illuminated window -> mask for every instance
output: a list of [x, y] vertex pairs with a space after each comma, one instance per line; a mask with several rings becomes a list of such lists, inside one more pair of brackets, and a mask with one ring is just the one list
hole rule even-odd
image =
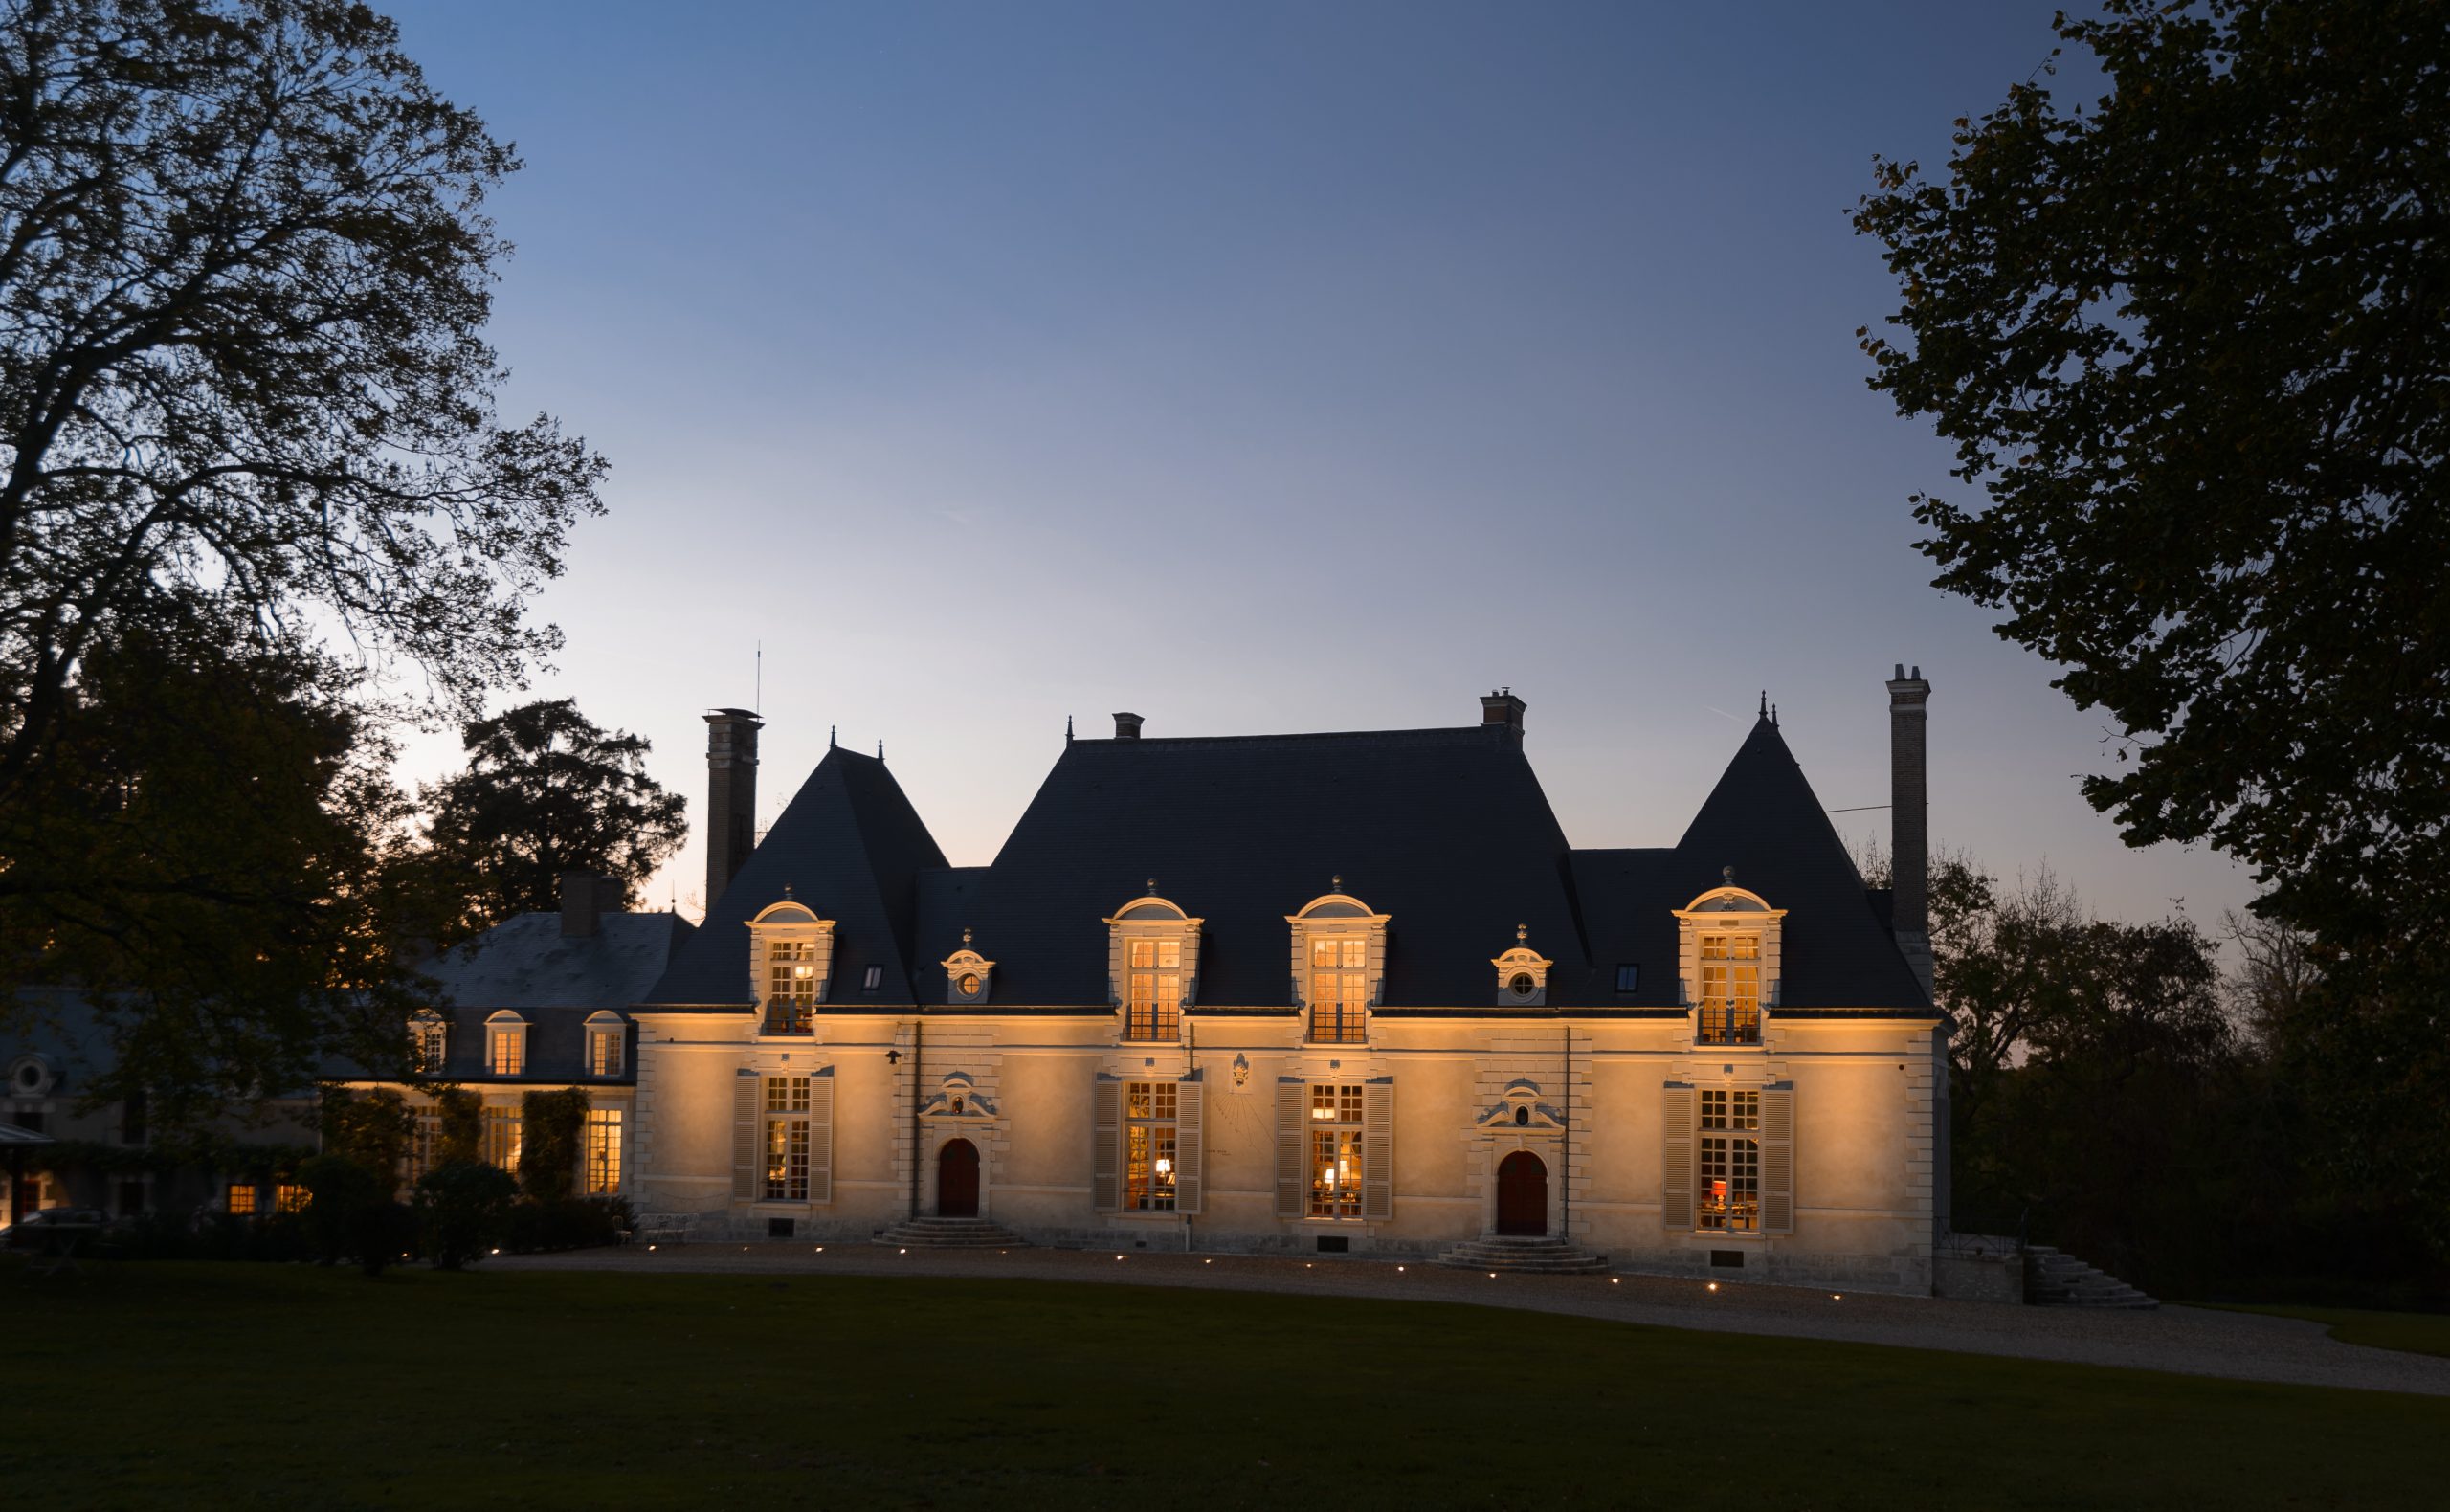
[[485, 1111], [485, 1159], [491, 1164], [503, 1170], [516, 1173], [522, 1153], [523, 1123], [521, 1110], [515, 1107], [488, 1107]]
[[1760, 1040], [1760, 936], [1749, 933], [1733, 934], [1704, 934], [1699, 942], [1702, 994], [1699, 1040], [1710, 1044], [1755, 1044]]
[[1127, 940], [1128, 988], [1125, 1038], [1137, 1040], [1172, 1040], [1178, 1037], [1182, 987], [1182, 942], [1178, 939], [1135, 938]]
[[1313, 1085], [1309, 1103], [1310, 1190], [1307, 1211], [1310, 1217], [1351, 1218], [1360, 1215], [1363, 1174], [1361, 1146], [1363, 1124], [1363, 1089], [1358, 1085]]
[[1125, 1208], [1137, 1211], [1172, 1211], [1175, 1207], [1177, 1085], [1170, 1082], [1129, 1082], [1125, 1088]]
[[416, 1072], [428, 1075], [439, 1075], [444, 1068], [448, 1044], [448, 1023], [440, 1014], [431, 1010], [421, 1012], [412, 1019], [410, 1028], [412, 1067]]
[[810, 1029], [816, 986], [816, 941], [778, 939], [769, 941], [767, 949], [768, 970], [767, 1034], [802, 1033]]
[[498, 1077], [518, 1077], [524, 1074], [526, 1023], [515, 1014], [501, 1012], [489, 1018], [487, 1026], [487, 1070]]
[[1310, 943], [1310, 988], [1308, 1011], [1308, 1038], [1315, 1042], [1356, 1043], [1366, 1040], [1366, 1020], [1369, 996], [1368, 939], [1358, 936], [1315, 936]]
[[249, 1216], [256, 1214], [258, 1211], [258, 1190], [254, 1183], [231, 1183], [227, 1190], [225, 1209], [233, 1215]]
[[809, 1196], [809, 1167], [811, 1147], [811, 1078], [804, 1076], [765, 1077], [765, 1156], [763, 1194], [767, 1200], [806, 1201]]
[[623, 1074], [627, 1026], [615, 1014], [601, 1012], [590, 1016], [588, 1025], [588, 1063], [590, 1075], [598, 1078], [616, 1078]]
[[1755, 1090], [1705, 1089], [1699, 1094], [1701, 1133], [1698, 1142], [1700, 1189], [1699, 1228], [1751, 1232], [1759, 1227], [1760, 1119], [1759, 1093]]
[[585, 1160], [586, 1190], [590, 1195], [615, 1195], [621, 1189], [623, 1116], [621, 1109], [590, 1108], [587, 1116]]
[[276, 1186], [276, 1209], [281, 1212], [295, 1212], [302, 1211], [307, 1205], [309, 1194], [302, 1185], [292, 1183], [280, 1183]]

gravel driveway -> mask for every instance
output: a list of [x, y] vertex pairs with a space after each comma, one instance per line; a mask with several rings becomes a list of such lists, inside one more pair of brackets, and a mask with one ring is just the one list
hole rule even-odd
[[2344, 1345], [2311, 1322], [2177, 1306], [2139, 1312], [2011, 1305], [1724, 1282], [1712, 1293], [1701, 1280], [1637, 1276], [1522, 1276], [1336, 1257], [1309, 1261], [1278, 1257], [1042, 1250], [902, 1252], [871, 1243], [769, 1241], [746, 1245], [694, 1244], [501, 1257], [485, 1263], [502, 1269], [639, 1273], [904, 1275], [1013, 1279], [1458, 1301], [1684, 1328], [1823, 1339], [2296, 1384], [2450, 1395], [2450, 1359]]

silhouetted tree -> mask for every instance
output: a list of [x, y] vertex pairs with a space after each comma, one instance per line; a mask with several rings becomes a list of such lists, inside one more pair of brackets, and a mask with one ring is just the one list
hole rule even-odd
[[465, 770], [421, 792], [429, 812], [427, 866], [434, 892], [453, 902], [451, 936], [474, 933], [520, 913], [558, 908], [560, 878], [568, 871], [597, 872], [619, 879], [630, 903], [661, 860], [679, 847], [686, 835], [685, 799], [659, 787], [644, 771], [650, 744], [639, 736], [598, 728], [568, 699], [531, 702], [465, 725], [463, 735], [471, 758]]

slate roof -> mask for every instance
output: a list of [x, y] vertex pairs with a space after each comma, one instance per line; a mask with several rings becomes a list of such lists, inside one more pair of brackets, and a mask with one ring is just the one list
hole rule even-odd
[[[1289, 1011], [1294, 1000], [1285, 916], [1337, 887], [1391, 917], [1384, 1008], [1395, 1013], [1495, 1005], [1494, 958], [1527, 925], [1529, 945], [1550, 958], [1549, 1009], [1629, 1013], [1674, 1012], [1678, 994], [1675, 910], [1722, 881], [1723, 869], [1787, 910], [1783, 1011], [1928, 1008], [1921, 989], [1775, 724], [1760, 720], [1677, 847], [1577, 852], [1569, 846], [1515, 733], [1502, 725], [1287, 736], [1071, 741], [991, 866], [950, 869], [882, 762], [831, 750], [641, 1006], [739, 1009], [751, 1003], [746, 921], [785, 892], [838, 923], [830, 1005], [950, 1009], [941, 962], [971, 929], [973, 948], [994, 963], [992, 1005], [1080, 1008], [1108, 1003], [1106, 918], [1156, 882], [1159, 893], [1204, 920], [1194, 1012]], [[1639, 990], [1615, 991], [1617, 964], [1639, 963]], [[859, 991], [867, 965], [882, 967], [879, 990]]]
[[[596, 934], [577, 937], [564, 935], [559, 911], [522, 914], [445, 951], [421, 969], [440, 986], [433, 1008], [450, 1023], [442, 1078], [469, 1083], [621, 1082], [634, 1078], [635, 1049], [625, 1049], [620, 1078], [593, 1078], [588, 1072], [587, 1020], [598, 1011], [624, 1013], [665, 970], [675, 949], [694, 934], [689, 923], [669, 912], [599, 914]], [[524, 1068], [518, 1077], [495, 1078], [486, 1065], [485, 1025], [492, 1012], [514, 1011], [527, 1023]], [[336, 1056], [323, 1067], [326, 1078], [362, 1076], [362, 1067]]]
[[[921, 877], [947, 870], [946, 859], [882, 761], [836, 747], [828, 751], [658, 981], [639, 1001], [663, 1006], [735, 1006], [751, 1002], [747, 921], [786, 893], [836, 923], [830, 1001], [836, 1004], [861, 999], [907, 1005], [914, 1001], [911, 977]], [[862, 995], [860, 985], [870, 965], [881, 967], [878, 990]]]

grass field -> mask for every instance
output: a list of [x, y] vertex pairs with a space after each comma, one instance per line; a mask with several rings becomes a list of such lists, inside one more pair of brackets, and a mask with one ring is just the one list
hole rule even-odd
[[2344, 1343], [2450, 1358], [2450, 1315], [2279, 1304], [2238, 1304], [2233, 1309], [2312, 1321], [2328, 1324], [2330, 1336]]
[[1830, 1343], [1687, 1332], [1447, 1304], [983, 1280], [398, 1272], [377, 1280], [304, 1267], [122, 1264], [44, 1281], [0, 1267], [10, 1384], [0, 1477], [11, 1505], [310, 1507], [867, 1505], [1376, 1506], [1847, 1508], [2430, 1504], [2450, 1413], [2441, 1399], [2244, 1383]]

